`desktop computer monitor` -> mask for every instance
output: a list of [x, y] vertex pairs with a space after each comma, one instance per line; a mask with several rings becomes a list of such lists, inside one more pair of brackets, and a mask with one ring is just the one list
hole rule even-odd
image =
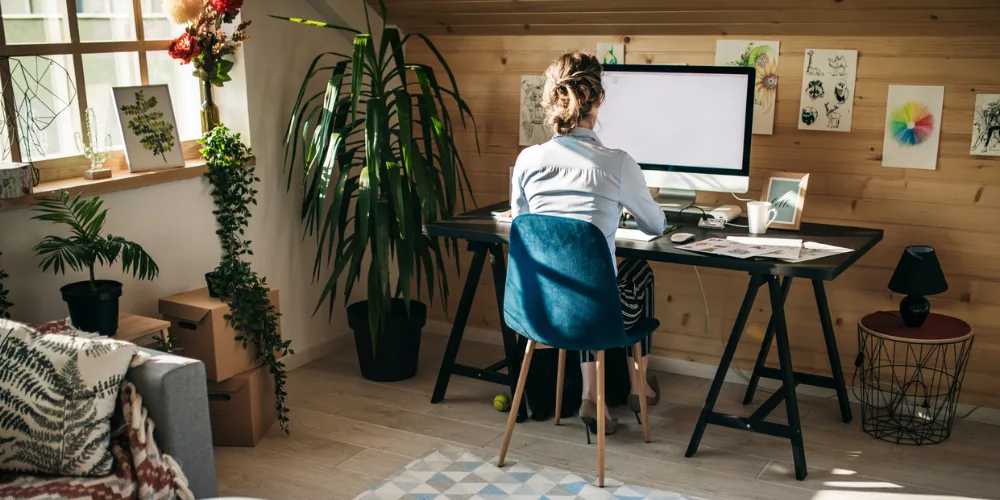
[[754, 68], [734, 67], [648, 65], [605, 65], [603, 81], [605, 96], [599, 112], [596, 130], [605, 146], [626, 151], [640, 164], [649, 187], [661, 189], [661, 204], [665, 207], [694, 198], [695, 190], [744, 193], [748, 190], [755, 75]]

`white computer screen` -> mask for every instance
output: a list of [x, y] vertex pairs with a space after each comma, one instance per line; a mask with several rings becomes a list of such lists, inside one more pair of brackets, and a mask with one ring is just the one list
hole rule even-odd
[[606, 71], [604, 75], [605, 99], [600, 108], [595, 131], [605, 146], [626, 151], [639, 163], [643, 164], [741, 170], [743, 165], [747, 109], [748, 75], [737, 74]]

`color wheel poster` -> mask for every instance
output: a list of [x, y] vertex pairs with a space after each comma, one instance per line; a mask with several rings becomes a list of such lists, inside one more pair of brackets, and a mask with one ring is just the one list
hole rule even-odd
[[884, 138], [882, 166], [887, 167], [895, 167], [934, 170], [936, 166], [940, 135], [940, 126], [943, 104], [944, 86], [908, 86], [890, 85], [887, 100], [887, 111]]

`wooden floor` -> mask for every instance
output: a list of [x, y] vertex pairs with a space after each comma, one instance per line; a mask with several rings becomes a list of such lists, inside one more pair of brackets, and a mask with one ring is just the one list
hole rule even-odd
[[[627, 410], [612, 410], [624, 425], [608, 439], [607, 476], [629, 483], [712, 499], [939, 499], [1000, 498], [1000, 427], [957, 420], [951, 439], [939, 445], [916, 447], [887, 444], [862, 433], [857, 417], [853, 424], [841, 423], [836, 400], [799, 396], [810, 475], [802, 482], [794, 480], [788, 441], [710, 426], [697, 456], [688, 460], [683, 455], [710, 381], [669, 374], [659, 374], [664, 401], [652, 409], [653, 443], [642, 443], [641, 430]], [[497, 455], [507, 414], [492, 409], [492, 399], [501, 389], [495, 385], [454, 376], [445, 402], [434, 406], [428, 402], [443, 351], [444, 338], [426, 335], [417, 378], [396, 384], [369, 383], [360, 377], [353, 347], [288, 373], [288, 403], [291, 408], [291, 435], [285, 436], [274, 427], [257, 448], [215, 448], [220, 494], [278, 500], [293, 499], [352, 498], [416, 458], [445, 445], [457, 445], [481, 454]], [[581, 422], [571, 418], [558, 428], [549, 421], [518, 424], [511, 445], [512, 458], [590, 474], [596, 474], [596, 446], [587, 446]], [[484, 365], [502, 357], [498, 346], [465, 342], [459, 361]], [[719, 402], [720, 411], [745, 412], [740, 402], [744, 386], [727, 383]], [[784, 415], [782, 407], [772, 415]]]

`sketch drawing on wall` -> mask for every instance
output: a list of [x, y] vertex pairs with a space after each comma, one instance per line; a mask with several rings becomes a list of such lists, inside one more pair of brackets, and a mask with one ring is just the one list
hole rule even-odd
[[[847, 132], [851, 131], [853, 110], [853, 97], [857, 66], [857, 51], [848, 50], [807, 49], [805, 54], [802, 89], [800, 100], [800, 117], [798, 128], [802, 130], [817, 130]], [[830, 69], [825, 72], [818, 67], [814, 61], [827, 61]], [[818, 109], [824, 109], [827, 120], [821, 123], [818, 119]]]
[[812, 125], [817, 120], [819, 115], [817, 110], [814, 107], [808, 106], [803, 108], [801, 114], [801, 121], [807, 125]]
[[976, 104], [974, 113], [973, 134], [970, 150], [970, 154], [977, 155], [1000, 156], [1000, 94], [977, 94], [976, 99]]
[[755, 68], [756, 73], [754, 97], [753, 128], [753, 134], [771, 135], [773, 131], [774, 116], [778, 79], [779, 41], [723, 40], [717, 40], [715, 59], [715, 66], [739, 66]]
[[848, 64], [843, 54], [837, 54], [836, 56], [828, 58], [831, 69], [832, 70], [831, 75], [834, 76], [846, 76], [848, 73]]
[[823, 104], [826, 110], [827, 124], [827, 128], [831, 128], [835, 129], [840, 127], [841, 115], [838, 111], [840, 105], [834, 105], [831, 109], [829, 101]]
[[820, 80], [813, 80], [808, 83], [807, 92], [810, 98], [814, 100], [821, 98], [825, 96], [825, 92], [823, 86], [823, 82]]
[[807, 65], [806, 74], [812, 76], [823, 76], [823, 72], [817, 67], [813, 65], [814, 50], [808, 50], [807, 53], [808, 60], [807, 61]]
[[624, 44], [598, 43], [596, 53], [602, 64], [625, 64], [625, 48]]
[[835, 97], [838, 102], [842, 104], [847, 102], [850, 92], [847, 82], [843, 80], [837, 82], [835, 89]]
[[529, 146], [544, 143], [551, 138], [552, 133], [544, 124], [544, 112], [541, 106], [542, 95], [545, 80], [544, 76], [522, 76], [521, 81], [519, 141], [519, 146]]

